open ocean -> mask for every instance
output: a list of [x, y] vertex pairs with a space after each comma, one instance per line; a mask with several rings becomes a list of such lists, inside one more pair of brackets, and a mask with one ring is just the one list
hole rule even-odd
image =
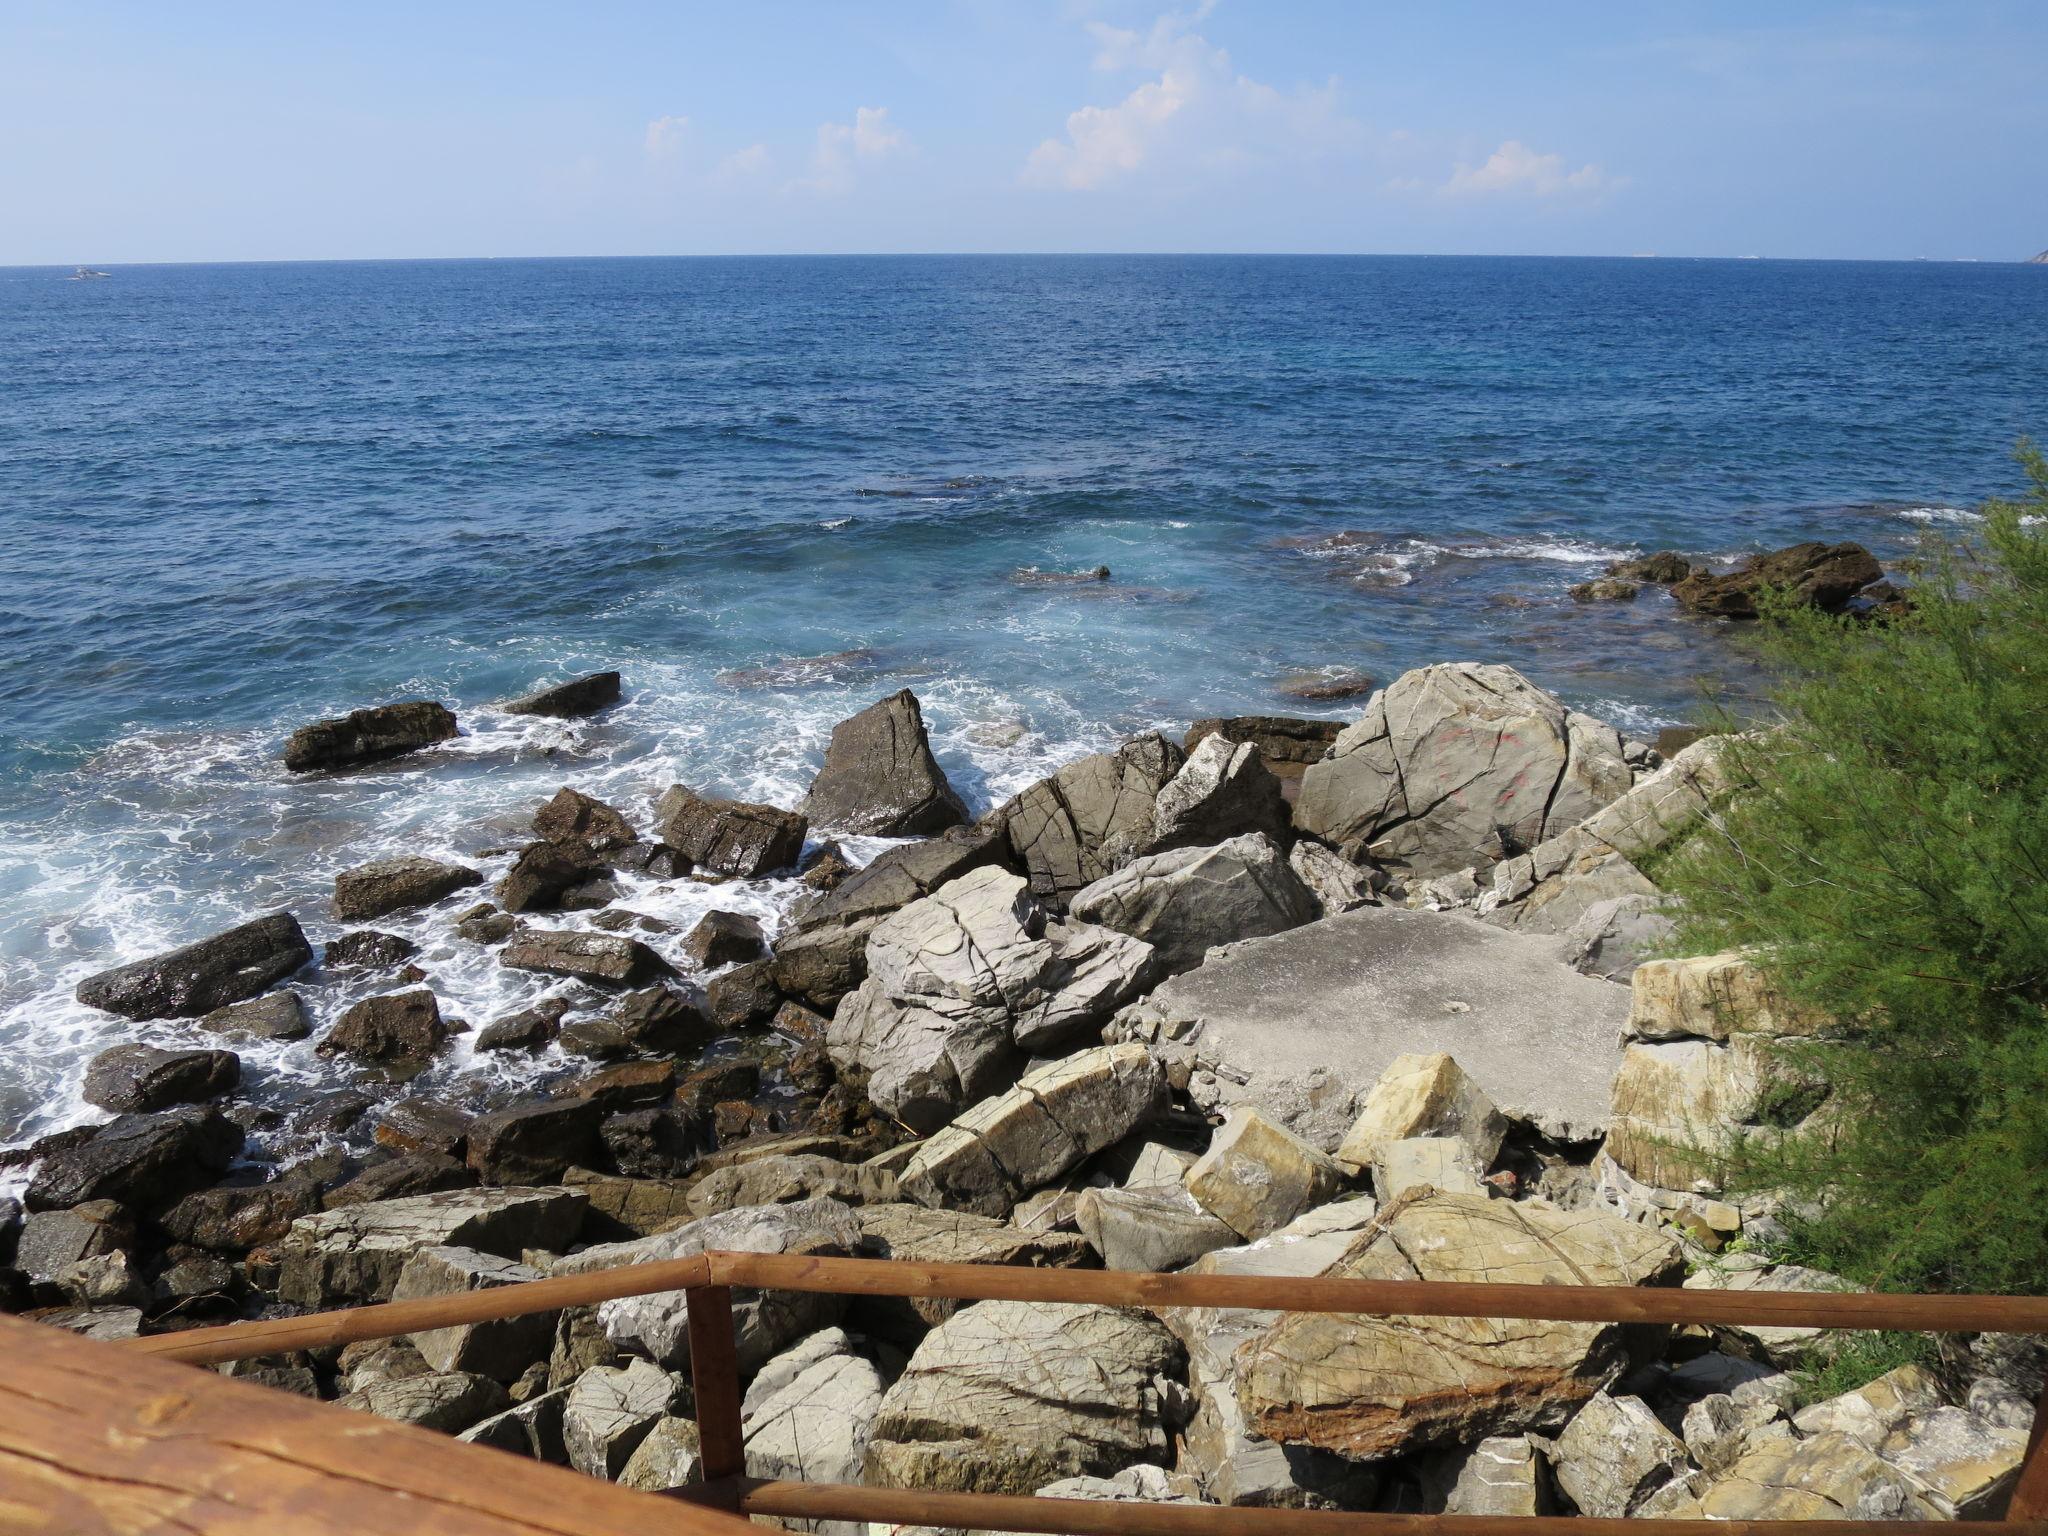
[[[534, 806], [568, 781], [640, 819], [669, 782], [794, 805], [837, 718], [902, 685], [922, 696], [943, 763], [977, 812], [1060, 763], [1137, 730], [1228, 712], [1356, 715], [1364, 701], [1304, 707], [1275, 691], [1289, 673], [1356, 669], [1383, 679], [1430, 660], [1501, 660], [1636, 735], [1695, 714], [1701, 678], [1744, 679], [1739, 644], [1649, 592], [1636, 604], [1580, 607], [1564, 591], [1620, 555], [1661, 548], [1723, 557], [1806, 538], [1855, 539], [1890, 557], [2016, 483], [2014, 440], [2048, 432], [2048, 267], [1546, 259], [996, 257], [481, 261], [136, 267], [83, 283], [56, 269], [0, 269], [0, 1145], [91, 1117], [76, 1096], [84, 1061], [118, 1040], [191, 1041], [195, 1030], [98, 1017], [70, 999], [79, 977], [286, 906], [317, 944], [339, 932], [326, 901], [335, 871], [403, 849], [478, 862], [494, 878]], [[356, 706], [422, 694], [450, 702], [466, 733], [449, 747], [347, 777], [289, 779], [278, 758], [290, 727]], [[445, 1012], [480, 1025], [549, 989], [453, 937], [447, 909], [376, 924], [414, 938]], [[589, 723], [511, 719], [490, 706], [539, 682], [610, 666], [624, 671], [627, 703]], [[249, 1094], [278, 1103], [348, 1079], [304, 1044], [241, 1048]], [[790, 884], [636, 887], [626, 905], [685, 924], [714, 905], [778, 915]], [[423, 1082], [452, 1096], [567, 1070], [562, 1059], [474, 1060], [460, 1037]], [[302, 985], [320, 1031], [380, 979], [313, 974]], [[1102, 565], [1108, 584], [1038, 585], [1016, 576]]]

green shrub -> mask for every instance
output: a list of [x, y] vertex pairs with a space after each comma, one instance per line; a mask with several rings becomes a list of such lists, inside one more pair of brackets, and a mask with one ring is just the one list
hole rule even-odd
[[1692, 953], [1747, 946], [1785, 993], [1842, 1021], [1847, 1037], [1797, 1048], [1792, 1066], [1830, 1085], [1816, 1135], [1753, 1138], [1734, 1158], [1743, 1184], [1792, 1192], [1792, 1254], [1873, 1286], [2015, 1292], [2048, 1289], [2048, 461], [2021, 445], [2030, 491], [2020, 503], [1993, 503], [1966, 547], [1929, 560], [1911, 616], [1892, 623], [1860, 624], [1774, 606], [1759, 641], [1774, 669], [1776, 729], [1752, 731], [1732, 753], [1739, 784], [1719, 826], [1666, 865], [1666, 877], [1687, 905], [1679, 940]]

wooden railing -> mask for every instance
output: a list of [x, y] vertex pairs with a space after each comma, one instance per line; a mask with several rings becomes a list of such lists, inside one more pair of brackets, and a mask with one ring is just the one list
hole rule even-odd
[[[164, 1362], [210, 1364], [679, 1290], [685, 1293], [704, 1486], [687, 1492], [697, 1507], [590, 1483], [588, 1524], [492, 1526], [488, 1529], [610, 1533], [613, 1499], [641, 1500], [643, 1531], [726, 1531], [734, 1514], [1054, 1533], [1058, 1536], [1304, 1536], [1322, 1532], [1382, 1536], [1584, 1536], [1609, 1528], [1653, 1536], [1688, 1536], [1698, 1522], [1547, 1517], [1400, 1516], [1344, 1512], [1121, 1503], [758, 1480], [746, 1477], [730, 1294], [735, 1286], [866, 1296], [1090, 1303], [1151, 1309], [1186, 1307], [1641, 1324], [1711, 1324], [1828, 1329], [2048, 1333], [2048, 1298], [1720, 1291], [1162, 1274], [823, 1258], [721, 1252], [453, 1295], [140, 1338], [121, 1345], [138, 1371], [160, 1371]], [[2007, 1528], [2048, 1536], [2048, 1397], [2009, 1504]], [[1934, 1536], [1942, 1522], [1723, 1521], [1723, 1530], [1843, 1536]], [[479, 1471], [475, 1449], [442, 1442], [468, 1459], [449, 1471], [458, 1492], [480, 1480], [536, 1488], [555, 1470], [503, 1457]], [[4, 1384], [16, 1356], [0, 1364], [0, 1469], [10, 1449]], [[415, 1457], [417, 1432], [386, 1425]], [[299, 1401], [291, 1412], [345, 1416]], [[0, 1489], [0, 1529], [9, 1529], [7, 1494]]]

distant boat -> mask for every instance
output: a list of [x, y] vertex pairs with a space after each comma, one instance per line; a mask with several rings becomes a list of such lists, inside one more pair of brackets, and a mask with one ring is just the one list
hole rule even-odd
[[67, 281], [78, 281], [109, 278], [111, 274], [107, 272], [94, 269], [80, 265]]

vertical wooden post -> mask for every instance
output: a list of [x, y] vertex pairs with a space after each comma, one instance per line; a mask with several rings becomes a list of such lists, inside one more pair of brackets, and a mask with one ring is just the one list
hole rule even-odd
[[704, 1286], [686, 1289], [687, 1323], [691, 1361], [691, 1372], [703, 1475], [707, 1485], [741, 1477], [745, 1470], [738, 1369], [730, 1287]]
[[2027, 1450], [2005, 1518], [2010, 1521], [2048, 1520], [2048, 1385], [2044, 1385], [2042, 1396], [2038, 1403]]

